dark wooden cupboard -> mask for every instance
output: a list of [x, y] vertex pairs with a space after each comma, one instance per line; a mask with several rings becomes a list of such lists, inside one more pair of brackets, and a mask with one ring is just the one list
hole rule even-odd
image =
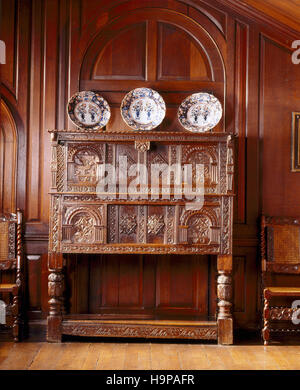
[[[300, 37], [298, 32], [263, 14], [249, 10], [246, 6], [234, 1], [170, 1], [156, 0], [152, 1], [36, 0], [2, 1], [1, 38], [6, 42], [7, 64], [0, 65], [1, 83], [0, 197], [2, 211], [13, 211], [17, 206], [23, 210], [26, 223], [25, 242], [27, 273], [27, 312], [30, 320], [46, 318], [48, 311], [48, 245], [49, 197], [48, 190], [51, 185], [51, 144], [48, 129], [73, 129], [65, 110], [69, 97], [78, 90], [93, 89], [100, 91], [112, 107], [112, 117], [106, 131], [127, 131], [119, 115], [120, 102], [125, 93], [137, 86], [149, 86], [160, 91], [167, 104], [167, 115], [162, 125], [162, 132], [182, 132], [175, 115], [178, 105], [189, 94], [201, 90], [214, 93], [221, 100], [225, 113], [216, 131], [235, 133], [237, 140], [235, 150], [235, 191], [233, 237], [233, 315], [236, 327], [256, 329], [260, 315], [260, 270], [258, 254], [258, 220], [261, 213], [287, 216], [300, 214], [299, 197], [300, 189], [297, 173], [290, 172], [290, 139], [291, 111], [299, 111], [298, 87], [300, 76], [300, 67], [291, 62], [292, 42]], [[154, 307], [169, 315], [179, 310], [193, 316], [196, 310], [201, 314], [213, 316], [216, 308], [216, 290], [217, 262], [215, 255], [172, 255], [172, 268], [170, 255], [124, 255], [125, 261], [120, 262], [118, 254], [96, 256], [74, 255], [67, 265], [70, 313], [88, 313], [110, 312], [118, 305], [118, 312], [131, 311], [135, 315], [143, 303], [148, 308]], [[103, 281], [101, 289], [97, 283], [99, 277]]]

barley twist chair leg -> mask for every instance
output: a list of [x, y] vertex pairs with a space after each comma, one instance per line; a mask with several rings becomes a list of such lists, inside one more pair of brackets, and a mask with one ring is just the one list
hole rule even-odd
[[264, 327], [262, 331], [263, 341], [264, 339], [264, 345], [268, 345], [269, 343], [270, 334], [269, 325], [269, 311], [270, 313], [269, 306], [269, 297], [265, 290], [264, 295], [264, 306], [263, 315], [264, 323]]

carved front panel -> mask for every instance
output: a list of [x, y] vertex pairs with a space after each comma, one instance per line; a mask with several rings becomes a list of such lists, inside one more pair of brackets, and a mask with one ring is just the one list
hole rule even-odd
[[52, 252], [101, 253], [200, 253], [223, 254], [231, 253], [233, 151], [232, 146], [224, 136], [225, 142], [220, 142], [214, 137], [212, 142], [196, 143], [169, 143], [138, 140], [134, 143], [126, 142], [95, 142], [86, 137], [86, 141], [64, 141], [53, 145], [53, 153], [52, 170], [53, 176], [49, 247]]
[[[52, 171], [53, 187], [59, 192], [96, 193], [101, 197], [132, 200], [132, 198], [147, 199], [153, 198], [164, 199], [176, 199], [181, 198], [186, 201], [191, 199], [187, 190], [194, 191], [199, 188], [204, 194], [226, 194], [233, 191], [233, 150], [224, 143], [194, 144], [167, 144], [155, 142], [145, 144], [140, 142], [130, 143], [70, 142], [55, 145], [52, 157]], [[111, 184], [114, 179], [115, 184]]]
[[99, 203], [98, 197], [83, 195], [66, 195], [62, 197], [53, 197], [53, 211], [61, 211], [61, 216], [53, 214], [51, 227], [52, 231], [50, 246], [50, 251], [102, 253], [116, 253], [119, 249], [123, 253], [130, 253], [142, 251], [146, 253], [156, 252], [161, 253], [227, 253], [231, 250], [230, 241], [231, 232], [230, 227], [230, 213], [222, 219], [222, 210], [227, 207], [227, 201], [219, 197], [206, 197], [203, 206], [199, 209], [195, 207], [190, 208], [178, 203], [161, 205], [153, 204], [119, 204]]

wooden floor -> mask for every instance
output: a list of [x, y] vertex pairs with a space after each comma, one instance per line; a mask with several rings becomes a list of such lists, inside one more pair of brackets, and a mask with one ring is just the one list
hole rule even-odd
[[219, 346], [215, 344], [172, 343], [138, 342], [119, 342], [64, 342], [60, 344], [52, 344], [45, 342], [28, 342], [15, 343], [7, 341], [0, 343], [0, 370], [172, 370], [275, 370], [300, 370], [300, 345], [273, 345], [265, 347], [258, 344], [250, 345]]

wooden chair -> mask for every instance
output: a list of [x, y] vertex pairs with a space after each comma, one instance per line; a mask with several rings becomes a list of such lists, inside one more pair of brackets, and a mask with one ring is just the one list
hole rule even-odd
[[[1, 295], [6, 294], [9, 298], [6, 308], [6, 318], [12, 318], [12, 329], [14, 341], [19, 341], [20, 335], [21, 309], [22, 269], [22, 214], [18, 208], [16, 214], [0, 215], [0, 270], [1, 276], [0, 291]], [[5, 283], [5, 272], [13, 274], [13, 282]]]
[[[263, 216], [261, 222], [261, 245], [263, 290], [264, 302], [263, 316], [264, 326], [262, 332], [264, 346], [268, 344], [270, 336], [270, 332], [276, 330], [276, 331], [299, 332], [300, 330], [292, 326], [293, 314], [297, 308], [283, 306], [271, 307], [270, 302], [272, 297], [283, 297], [281, 298], [293, 297], [300, 300], [300, 287], [267, 286], [267, 282], [268, 274], [300, 274], [300, 218], [269, 217]], [[270, 324], [271, 321], [290, 321], [291, 326], [288, 327], [271, 329]], [[298, 286], [300, 286], [300, 275], [299, 278]]]

